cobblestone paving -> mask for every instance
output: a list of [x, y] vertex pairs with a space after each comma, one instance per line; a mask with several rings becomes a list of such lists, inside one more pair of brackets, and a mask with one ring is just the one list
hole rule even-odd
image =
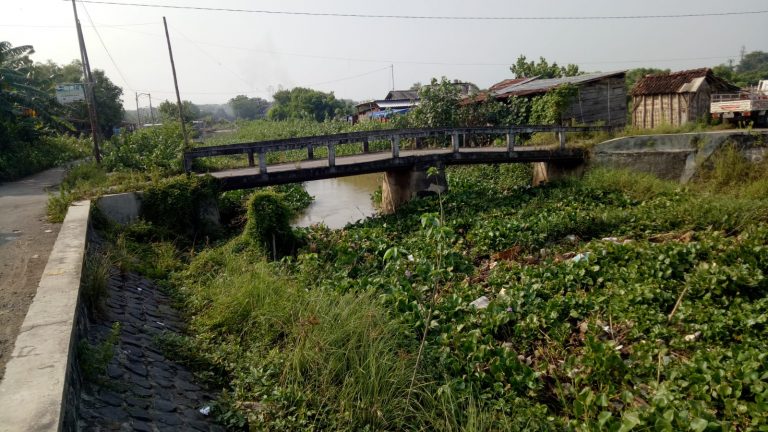
[[178, 312], [170, 306], [170, 300], [149, 280], [133, 273], [115, 274], [109, 279], [109, 294], [104, 312], [97, 322], [91, 321], [87, 336], [91, 344], [96, 344], [106, 339], [114, 322], [121, 322], [120, 341], [108, 366], [106, 377], [97, 384], [90, 382], [85, 383], [81, 395], [78, 425], [79, 430], [93, 431], [223, 431], [224, 429], [199, 412], [200, 408], [209, 405], [213, 395], [195, 381], [194, 376], [183, 366], [165, 358], [155, 341], [155, 337], [166, 331], [177, 332], [183, 327]]

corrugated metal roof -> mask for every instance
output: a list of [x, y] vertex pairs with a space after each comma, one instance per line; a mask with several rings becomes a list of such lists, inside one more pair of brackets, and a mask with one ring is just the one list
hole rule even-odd
[[506, 79], [495, 84], [489, 87], [489, 91], [497, 91], [512, 85], [518, 84], [522, 82], [531, 79], [529, 78], [514, 78], [512, 79]]
[[392, 90], [386, 95], [385, 100], [419, 100], [418, 90]]
[[381, 101], [376, 101], [376, 105], [381, 109], [388, 109], [407, 108], [415, 106], [419, 104], [419, 101], [413, 100], [379, 100]]
[[530, 79], [527, 81], [504, 88], [495, 95], [498, 98], [504, 98], [512, 96], [524, 96], [544, 93], [551, 89], [564, 84], [578, 85], [601, 79], [625, 74], [625, 71], [614, 71], [610, 72], [601, 72], [585, 74], [568, 77], [545, 79]]
[[711, 69], [707, 68], [700, 68], [698, 69], [686, 70], [668, 74], [652, 75], [645, 76], [638, 81], [630, 92], [631, 96], [677, 93], [683, 93], [696, 92], [701, 87], [702, 83], [707, 82], [715, 89], [719, 91], [733, 91], [738, 90], [738, 87], [732, 85], [714, 75]]

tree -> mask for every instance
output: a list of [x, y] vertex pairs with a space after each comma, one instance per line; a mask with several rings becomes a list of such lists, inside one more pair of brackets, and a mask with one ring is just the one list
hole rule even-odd
[[[108, 137], [112, 135], [113, 127], [119, 127], [124, 117], [124, 112], [122, 96], [123, 92], [122, 88], [116, 85], [108, 78], [103, 70], [95, 69], [92, 73], [94, 81], [93, 89], [100, 132]], [[66, 65], [59, 65], [49, 60], [48, 62], [35, 64], [30, 72], [30, 76], [43, 88], [51, 94], [56, 85], [67, 83], [83, 83], [82, 64], [78, 59]], [[67, 116], [82, 129], [90, 127], [88, 120], [89, 116], [86, 101], [78, 101], [67, 105]]]
[[256, 97], [250, 98], [244, 95], [239, 95], [234, 98], [230, 99], [228, 103], [234, 112], [236, 117], [238, 118], [251, 120], [265, 118], [270, 106], [269, 102], [261, 98]]
[[418, 106], [412, 111], [411, 116], [412, 121], [416, 127], [453, 127], [457, 125], [458, 119], [458, 104], [461, 97], [460, 88], [443, 76], [439, 81], [435, 78], [432, 79], [430, 85], [422, 87], [419, 92], [420, 101]]
[[268, 113], [268, 118], [274, 120], [299, 119], [310, 119], [320, 122], [352, 114], [352, 111], [349, 105], [335, 98], [333, 92], [326, 93], [311, 89], [298, 87], [290, 90], [283, 90], [279, 91], [274, 94], [274, 102]]
[[744, 56], [736, 66], [723, 64], [713, 67], [714, 74], [741, 87], [755, 86], [758, 81], [768, 79], [768, 53], [760, 51], [754, 51], [744, 55]]
[[[177, 104], [166, 100], [159, 105], [158, 110], [163, 121], [164, 122], [178, 121], [178, 109]], [[200, 109], [193, 102], [186, 100], [182, 102], [182, 118], [185, 123], [190, 122], [199, 118], [201, 114]]]
[[33, 47], [29, 45], [14, 47], [8, 42], [0, 41], [0, 145], [12, 143], [17, 140], [30, 141], [35, 138], [39, 126], [54, 126], [59, 127], [67, 125], [59, 118], [62, 108], [51, 95], [38, 85], [32, 78], [32, 69], [33, 63], [29, 57], [34, 51]]
[[537, 76], [540, 78], [554, 78], [571, 76], [575, 76], [580, 74], [578, 66], [573, 64], [569, 64], [563, 67], [553, 63], [550, 65], [544, 57], [540, 57], [539, 63], [532, 61], [528, 62], [524, 55], [520, 55], [515, 64], [510, 67], [510, 71], [514, 74], [516, 78], [528, 78]]

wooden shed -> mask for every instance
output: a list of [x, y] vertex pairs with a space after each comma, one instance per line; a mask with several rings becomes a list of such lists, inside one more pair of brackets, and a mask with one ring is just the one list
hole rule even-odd
[[666, 74], [645, 76], [638, 81], [630, 92], [632, 99], [631, 108], [632, 124], [639, 128], [652, 128], [662, 125], [680, 126], [692, 122], [709, 117], [710, 97], [712, 93], [731, 92], [739, 89], [738, 88], [715, 76], [710, 68], [702, 68]]
[[483, 102], [488, 96], [503, 101], [513, 97], [520, 97], [529, 98], [542, 95], [559, 86], [567, 84], [575, 86], [577, 90], [576, 95], [561, 117], [564, 122], [572, 121], [583, 124], [602, 124], [617, 127], [625, 127], [627, 120], [627, 112], [625, 78], [625, 71], [591, 73], [568, 77], [541, 79], [537, 77], [505, 80], [490, 87], [488, 91], [472, 97], [465, 98], [461, 103], [465, 104]]

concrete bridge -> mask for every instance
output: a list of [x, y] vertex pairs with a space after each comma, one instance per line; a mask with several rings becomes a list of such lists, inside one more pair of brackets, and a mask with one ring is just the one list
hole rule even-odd
[[[608, 130], [606, 127], [526, 126], [504, 127], [395, 129], [346, 133], [204, 147], [184, 152], [184, 165], [187, 172], [192, 172], [194, 159], [233, 155], [247, 155], [248, 167], [210, 173], [219, 179], [223, 191], [379, 172], [385, 173], [382, 195], [383, 212], [394, 211], [398, 206], [424, 191], [445, 188], [444, 176], [426, 176], [426, 168], [435, 167], [442, 173], [445, 165], [513, 163], [544, 163], [539, 166], [540, 176], [547, 178], [550, 172], [577, 167], [584, 162], [586, 150], [566, 147], [566, 134]], [[552, 133], [559, 137], [559, 144], [547, 147], [516, 146], [519, 134]], [[269, 164], [268, 159], [278, 156], [291, 162]], [[315, 156], [315, 150], [325, 155], [321, 158]]]

